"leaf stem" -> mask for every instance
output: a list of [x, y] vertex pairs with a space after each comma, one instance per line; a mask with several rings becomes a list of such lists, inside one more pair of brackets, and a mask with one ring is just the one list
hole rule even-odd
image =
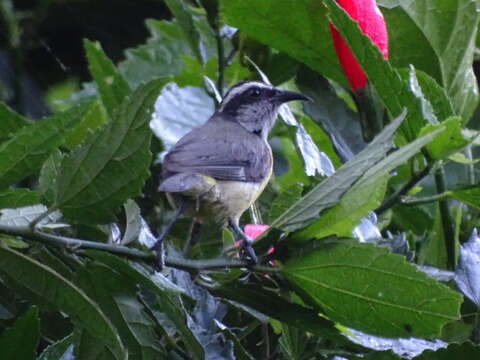
[[406, 194], [424, 178], [429, 174], [434, 165], [434, 162], [429, 162], [422, 170], [412, 176], [408, 182], [404, 184], [401, 188], [396, 191], [380, 206], [374, 211], [379, 215], [383, 213], [388, 210], [399, 202], [401, 197]]
[[439, 194], [431, 196], [419, 198], [402, 198], [401, 201], [402, 204], [410, 206], [419, 205], [433, 202], [442, 200], [448, 198], [451, 194], [450, 190], [445, 192], [440, 194]]
[[[36, 230], [28, 226], [4, 226], [0, 225], [0, 232], [6, 234], [14, 236], [19, 236], [32, 241], [66, 248], [76, 252], [89, 249], [104, 251], [117, 255], [132, 259], [145, 261], [149, 263], [154, 264], [156, 260], [156, 256], [154, 252], [150, 251], [144, 251], [128, 247], [91, 241], [51, 234]], [[179, 269], [192, 271], [234, 268], [247, 268], [252, 271], [261, 272], [276, 272], [281, 269], [275, 268], [257, 265], [251, 266], [245, 261], [237, 259], [219, 258], [204, 260], [194, 260], [176, 256], [166, 256], [165, 261], [166, 266], [174, 267]]]
[[224, 81], [225, 61], [224, 46], [222, 37], [221, 32], [220, 24], [217, 24], [216, 28], [215, 35], [217, 46], [218, 65], [218, 69], [217, 88], [221, 96], [223, 97], [224, 93]]
[[[448, 204], [448, 200], [444, 198], [439, 201], [440, 216], [441, 218], [445, 241], [447, 256], [447, 269], [452, 271], [455, 267], [456, 260], [455, 251], [454, 228], [451, 219]], [[434, 176], [436, 186], [438, 194], [442, 195], [442, 194], [446, 193], [445, 174], [443, 166], [439, 166], [436, 170]]]

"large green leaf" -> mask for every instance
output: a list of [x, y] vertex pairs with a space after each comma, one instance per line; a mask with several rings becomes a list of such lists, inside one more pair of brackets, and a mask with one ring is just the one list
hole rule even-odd
[[221, 6], [222, 12], [228, 24], [237, 27], [243, 32], [265, 44], [273, 47], [304, 63], [316, 71], [346, 86], [346, 80], [340, 67], [333, 46], [325, 9], [321, 1], [299, 0], [221, 0]]
[[137, 297], [138, 288], [136, 282], [106, 266], [98, 263], [91, 263], [81, 269], [77, 274], [78, 283], [90, 298], [94, 300], [101, 308], [104, 313], [118, 330], [120, 336], [123, 342], [128, 349], [129, 359], [136, 359], [140, 360], [145, 359], [158, 359], [165, 355], [160, 346], [159, 340], [154, 331], [154, 322], [147, 313], [144, 306]]
[[296, 239], [307, 240], [313, 237], [319, 238], [334, 234], [341, 236], [350, 236], [352, 230], [364, 216], [379, 206], [383, 200], [390, 172], [405, 162], [419, 152], [421, 148], [435, 140], [434, 139], [441, 136], [449, 130], [445, 126], [420, 138], [392, 153], [366, 171], [364, 175], [343, 195], [340, 202], [335, 206], [322, 213], [320, 219], [304, 229], [300, 230], [295, 236]]
[[373, 166], [381, 160], [392, 146], [392, 137], [404, 118], [404, 116], [400, 116], [388, 126], [361, 152], [350, 161], [344, 165], [334, 174], [320, 183], [304, 196], [296, 202], [273, 223], [271, 227], [276, 227], [285, 231], [293, 231], [302, 228], [316, 220], [321, 211], [336, 204], [344, 193]]
[[40, 120], [34, 124], [27, 126], [16, 132], [14, 136], [9, 140], [0, 144], [0, 189], [9, 186], [38, 171], [45, 160], [54, 149], [63, 144], [68, 133], [78, 124], [87, 108], [86, 104], [81, 104], [73, 108], [51, 117]]
[[23, 127], [28, 125], [31, 123], [27, 119], [22, 116], [14, 111], [1, 101], [0, 104], [0, 143], [6, 140]]
[[102, 129], [94, 134], [73, 152], [63, 159], [58, 175], [56, 186], [54, 207], [61, 208], [66, 216], [80, 222], [87, 222], [91, 221], [104, 222], [111, 221], [119, 207], [128, 199], [139, 194], [147, 177], [151, 158], [149, 146], [151, 137], [149, 122], [155, 100], [164, 84], [164, 81], [154, 81], [138, 89], [132, 96], [125, 100], [119, 110], [115, 112], [114, 118]]
[[114, 111], [122, 104], [125, 99], [131, 92], [128, 84], [108, 57], [106, 56], [98, 42], [94, 43], [85, 39], [84, 45], [89, 65], [90, 72], [97, 86], [103, 103], [110, 117], [114, 117]]
[[394, 65], [405, 66], [411, 64], [431, 75], [445, 88], [453, 103], [457, 114], [462, 115], [467, 121], [472, 114], [476, 106], [478, 99], [477, 81], [473, 72], [472, 65], [475, 48], [475, 41], [479, 19], [478, 2], [474, 0], [426, 0], [422, 1], [408, 0], [398, 0], [383, 9], [388, 25], [391, 48], [390, 52]]
[[282, 272], [303, 298], [319, 306], [329, 318], [342, 324], [363, 331], [388, 337], [429, 337], [438, 336], [442, 327], [447, 323], [458, 319], [462, 296], [418, 271], [414, 266], [406, 263], [405, 258], [391, 253], [386, 249], [367, 244], [360, 244], [355, 242], [319, 240], [316, 245], [287, 262]]
[[38, 317], [38, 309], [33, 306], [28, 309], [24, 314], [17, 318], [13, 326], [5, 330], [0, 337], [0, 359], [13, 359], [32, 360], [36, 358], [36, 349], [39, 341], [40, 329], [40, 325]]
[[86, 296], [84, 292], [72, 283], [51, 269], [40, 263], [18, 252], [0, 245], [0, 272], [5, 273], [16, 282], [47, 303], [68, 315], [74, 324], [81, 329], [89, 333], [92, 337], [96, 339], [97, 347], [106, 346], [115, 354], [117, 359], [126, 359], [126, 353], [118, 335], [108, 319], [91, 299]]

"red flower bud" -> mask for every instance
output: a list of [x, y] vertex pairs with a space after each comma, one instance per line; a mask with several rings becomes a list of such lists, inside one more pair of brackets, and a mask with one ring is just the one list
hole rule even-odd
[[[374, 0], [337, 0], [338, 5], [344, 9], [349, 14], [352, 19], [357, 21], [362, 32], [369, 37], [381, 52], [386, 60], [388, 57], [388, 36], [385, 22], [383, 16]], [[330, 23], [330, 28], [332, 35], [333, 43], [340, 63], [353, 91], [364, 88], [366, 84], [366, 75], [354, 57], [348, 46], [336, 29]]]

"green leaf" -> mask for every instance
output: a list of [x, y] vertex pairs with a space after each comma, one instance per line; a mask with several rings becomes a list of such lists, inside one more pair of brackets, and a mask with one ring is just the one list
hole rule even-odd
[[298, 0], [294, 1], [288, 0], [221, 0], [221, 11], [229, 25], [237, 27], [243, 32], [263, 43], [273, 47], [306, 64], [311, 68], [345, 86], [347, 83], [339, 64], [334, 50], [325, 9], [321, 1]]
[[38, 204], [39, 202], [39, 193], [35, 192], [28, 189], [9, 189], [0, 191], [0, 209], [5, 208], [15, 208], [24, 207], [29, 205]]
[[89, 137], [91, 133], [97, 131], [103, 125], [108, 121], [106, 113], [99, 100], [95, 99], [89, 104], [88, 108], [78, 123], [67, 135], [65, 139], [65, 145], [68, 149], [72, 150], [73, 149], [85, 141]]
[[318, 315], [316, 311], [294, 303], [280, 296], [276, 293], [266, 290], [256, 285], [245, 285], [238, 282], [231, 282], [212, 290], [213, 294], [226, 298], [247, 307], [266, 315], [283, 323], [291, 325], [295, 327], [332, 340], [337, 343], [346, 343], [347, 339], [343, 337], [335, 327], [334, 323], [327, 319]]
[[404, 66], [411, 64], [434, 77], [446, 90], [454, 105], [455, 110], [458, 115], [462, 115], [465, 121], [469, 119], [476, 107], [478, 100], [477, 81], [473, 72], [472, 65], [475, 48], [475, 41], [479, 19], [478, 4], [477, 0], [454, 0], [445, 2], [441, 0], [429, 0], [421, 1], [401, 0], [384, 11], [388, 23], [392, 61], [395, 65]]
[[353, 228], [358, 225], [359, 221], [371, 211], [378, 207], [383, 201], [390, 172], [405, 162], [419, 152], [421, 148], [430, 143], [438, 136], [446, 132], [446, 128], [440, 128], [435, 131], [417, 139], [411, 143], [402, 147], [374, 165], [371, 166], [361, 178], [346, 191], [338, 204], [322, 213], [320, 219], [295, 234], [295, 239], [304, 241], [313, 237], [319, 238], [334, 234], [340, 236], [350, 236]]
[[[354, 154], [360, 152], [366, 145], [362, 135], [359, 114], [351, 110], [344, 99], [340, 98], [336, 91], [328, 80], [313, 72], [302, 68], [297, 77], [296, 82], [301, 92], [310, 97], [314, 101], [303, 103], [304, 112], [308, 115], [325, 130], [339, 155], [345, 161], [352, 158]], [[340, 163], [336, 161], [336, 156], [332, 156], [328, 153], [336, 168], [341, 167]]]
[[0, 101], [0, 143], [6, 140], [12, 136], [16, 132], [25, 126], [26, 126], [32, 123], [29, 120], [14, 111], [4, 103]]
[[202, 47], [200, 34], [196, 28], [193, 16], [188, 4], [183, 0], [165, 0], [165, 2], [168, 7], [181, 27], [186, 38], [193, 52], [200, 63], [204, 63], [206, 61], [204, 52], [202, 54]]
[[278, 153], [285, 158], [287, 165], [287, 171], [283, 173], [275, 179], [279, 185], [281, 191], [285, 191], [287, 189], [300, 183], [306, 186], [311, 183], [311, 179], [305, 174], [304, 163], [294, 143], [294, 132], [291, 130], [291, 136], [279, 136], [281, 148], [273, 145], [273, 149], [274, 154]]
[[400, 125], [405, 116], [400, 116], [382, 131], [363, 151], [358, 154], [350, 161], [337, 170], [334, 174], [317, 185], [309, 192], [294, 204], [275, 221], [271, 226], [290, 232], [302, 228], [318, 219], [319, 213], [325, 209], [334, 206], [340, 199], [343, 194], [350, 189], [353, 184], [384, 157], [392, 145], [392, 138], [396, 130]]
[[146, 21], [146, 25], [151, 35], [146, 44], [140, 46], [136, 48], [126, 50], [125, 54], [126, 60], [119, 64], [120, 71], [134, 89], [143, 82], [158, 78], [176, 75], [182, 72], [185, 65], [183, 61], [179, 61], [182, 57], [189, 56], [193, 56], [192, 51], [179, 24], [172, 22], [153, 20], [151, 19]]
[[154, 329], [154, 322], [146, 312], [144, 305], [138, 300], [137, 295], [138, 290], [136, 282], [106, 266], [98, 263], [91, 263], [81, 269], [77, 274], [78, 283], [90, 298], [96, 302], [101, 308], [103, 312], [118, 330], [120, 337], [128, 350], [129, 359], [158, 359], [165, 355], [160, 346], [159, 340], [155, 334]]
[[431, 230], [433, 225], [433, 220], [431, 216], [425, 211], [419, 207], [415, 207], [403, 205], [400, 204], [393, 207], [393, 215], [392, 222], [395, 227], [400, 228], [407, 231], [411, 231], [417, 235], [423, 235], [427, 231]]
[[155, 303], [149, 306], [153, 312], [157, 312], [164, 313], [175, 326], [177, 332], [181, 335], [185, 345], [189, 351], [193, 359], [204, 359], [204, 350], [189, 327], [186, 312], [183, 307], [179, 295], [183, 290], [167, 280], [162, 275], [158, 277], [165, 279], [163, 283], [152, 280], [151, 275], [141, 271], [139, 267], [134, 267], [125, 261], [117, 257], [104, 252], [94, 251], [88, 251], [87, 254], [107, 265], [119, 273], [129, 278], [130, 280], [143, 286], [155, 294]]
[[424, 264], [441, 269], [447, 269], [447, 254], [445, 236], [440, 210], [438, 204], [435, 204], [434, 211], [434, 221], [432, 229], [426, 233], [426, 238], [417, 256], [419, 264]]
[[[441, 124], [446, 127], [445, 131], [433, 141], [427, 145], [427, 149], [433, 159], [444, 159], [455, 153], [469, 144], [470, 140], [465, 137], [462, 131], [462, 118], [457, 116], [449, 118]], [[422, 134], [427, 133], [435, 128], [435, 125], [428, 124], [419, 133]]]
[[272, 223], [282, 214], [294, 203], [300, 199], [303, 189], [303, 185], [298, 183], [287, 188], [279, 193], [271, 204], [270, 211], [268, 215], [269, 219], [268, 223]]
[[360, 244], [355, 242], [318, 240], [314, 249], [310, 248], [286, 263], [282, 271], [284, 275], [304, 299], [318, 305], [331, 320], [362, 331], [387, 337], [431, 337], [439, 335], [443, 325], [459, 318], [459, 310], [462, 300], [462, 296], [418, 271], [414, 266], [406, 263], [405, 258], [391, 253], [386, 249], [367, 244]]
[[52, 344], [47, 347], [38, 358], [37, 360], [61, 360], [65, 358], [68, 359], [68, 355], [64, 355], [69, 353], [73, 354], [72, 335], [68, 335], [67, 337]]
[[301, 360], [305, 355], [307, 348], [308, 340], [307, 336], [305, 332], [297, 328], [283, 324], [282, 325], [282, 335], [279, 341], [280, 349], [284, 355], [287, 359], [296, 360]]
[[149, 149], [151, 134], [149, 123], [154, 103], [164, 83], [163, 81], [153, 81], [137, 90], [131, 97], [125, 100], [116, 115], [102, 130], [98, 131], [62, 161], [56, 185], [54, 207], [61, 208], [66, 216], [79, 222], [108, 222], [112, 220], [119, 207], [129, 198], [137, 196], [140, 192], [147, 177], [151, 159], [151, 154]]
[[446, 129], [433, 141], [427, 145], [427, 150], [432, 158], [435, 160], [444, 159], [468, 145], [470, 141], [462, 134], [462, 119], [459, 117], [451, 117], [440, 124], [428, 124], [423, 127], [419, 135], [424, 135], [440, 127], [445, 127]]
[[0, 334], [0, 359], [13, 359], [32, 360], [36, 358], [36, 349], [39, 341], [40, 331], [40, 324], [38, 316], [38, 308], [32, 305], [25, 313], [18, 317], [12, 327], [9, 328]]
[[446, 348], [440, 349], [436, 351], [427, 350], [420, 355], [414, 358], [414, 360], [442, 360], [465, 359], [476, 359], [480, 357], [480, 346], [473, 344], [470, 342], [465, 342], [461, 344], [452, 343]]
[[20, 130], [9, 140], [0, 145], [0, 189], [15, 183], [38, 171], [43, 163], [52, 151], [64, 143], [66, 137], [69, 132], [80, 120], [86, 108], [85, 104], [81, 104], [73, 108], [51, 117], [40, 120], [34, 124], [24, 127]]
[[449, 196], [462, 202], [476, 209], [480, 209], [480, 186], [474, 185], [475, 186], [470, 186], [462, 188], [452, 190], [448, 192]]
[[124, 101], [126, 96], [130, 95], [131, 91], [127, 82], [119, 72], [115, 66], [107, 56], [106, 56], [98, 42], [92, 42], [88, 40], [84, 40], [84, 46], [89, 65], [90, 72], [97, 86], [103, 103], [110, 117], [114, 118], [114, 113], [115, 109], [121, 106]]
[[142, 223], [141, 210], [134, 200], [129, 199], [124, 205], [124, 207], [126, 218], [126, 226], [124, 234], [120, 242], [124, 246], [128, 244], [133, 241], [137, 240], [141, 231], [142, 227]]
[[115, 354], [116, 359], [126, 359], [126, 353], [116, 331], [112, 326], [110, 322], [93, 301], [85, 295], [85, 293], [72, 283], [54, 271], [42, 264], [18, 252], [0, 245], [0, 271], [6, 274], [19, 284], [24, 287], [47, 303], [68, 315], [76, 327], [83, 329], [96, 339], [97, 347], [106, 346]]
[[414, 68], [410, 65], [409, 69], [400, 69], [399, 73], [402, 78], [410, 83], [410, 88], [417, 97], [421, 103], [423, 102], [422, 106], [428, 107], [423, 112], [426, 117], [432, 117], [441, 122], [456, 114], [450, 99], [447, 94], [444, 88], [439, 85], [434, 78], [431, 77], [422, 71]]
[[58, 175], [64, 155], [60, 150], [56, 149], [52, 153], [46, 160], [43, 165], [40, 171], [38, 183], [38, 191], [42, 196], [45, 201], [45, 203], [49, 205], [53, 203], [55, 196], [56, 184]]
[[[89, 332], [81, 328], [75, 327], [73, 334], [73, 339], [74, 359], [89, 360], [116, 360], [115, 356], [110, 352], [108, 348], [99, 345], [97, 339], [92, 336]], [[125, 356], [129, 355], [126, 352]], [[124, 358], [127, 360], [127, 357]]]

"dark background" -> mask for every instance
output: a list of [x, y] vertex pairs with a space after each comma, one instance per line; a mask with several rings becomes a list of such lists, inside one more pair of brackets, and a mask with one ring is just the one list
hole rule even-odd
[[[83, 38], [98, 40], [109, 57], [116, 62], [123, 58], [123, 50], [144, 42], [148, 36], [144, 21], [148, 18], [163, 19], [171, 16], [163, 1], [158, 0], [0, 0], [0, 99], [22, 114], [37, 118], [48, 114], [49, 110], [43, 99], [46, 91], [54, 84], [73, 78], [80, 82], [89, 80], [82, 42]], [[13, 17], [8, 10], [9, 3], [13, 8]]]

